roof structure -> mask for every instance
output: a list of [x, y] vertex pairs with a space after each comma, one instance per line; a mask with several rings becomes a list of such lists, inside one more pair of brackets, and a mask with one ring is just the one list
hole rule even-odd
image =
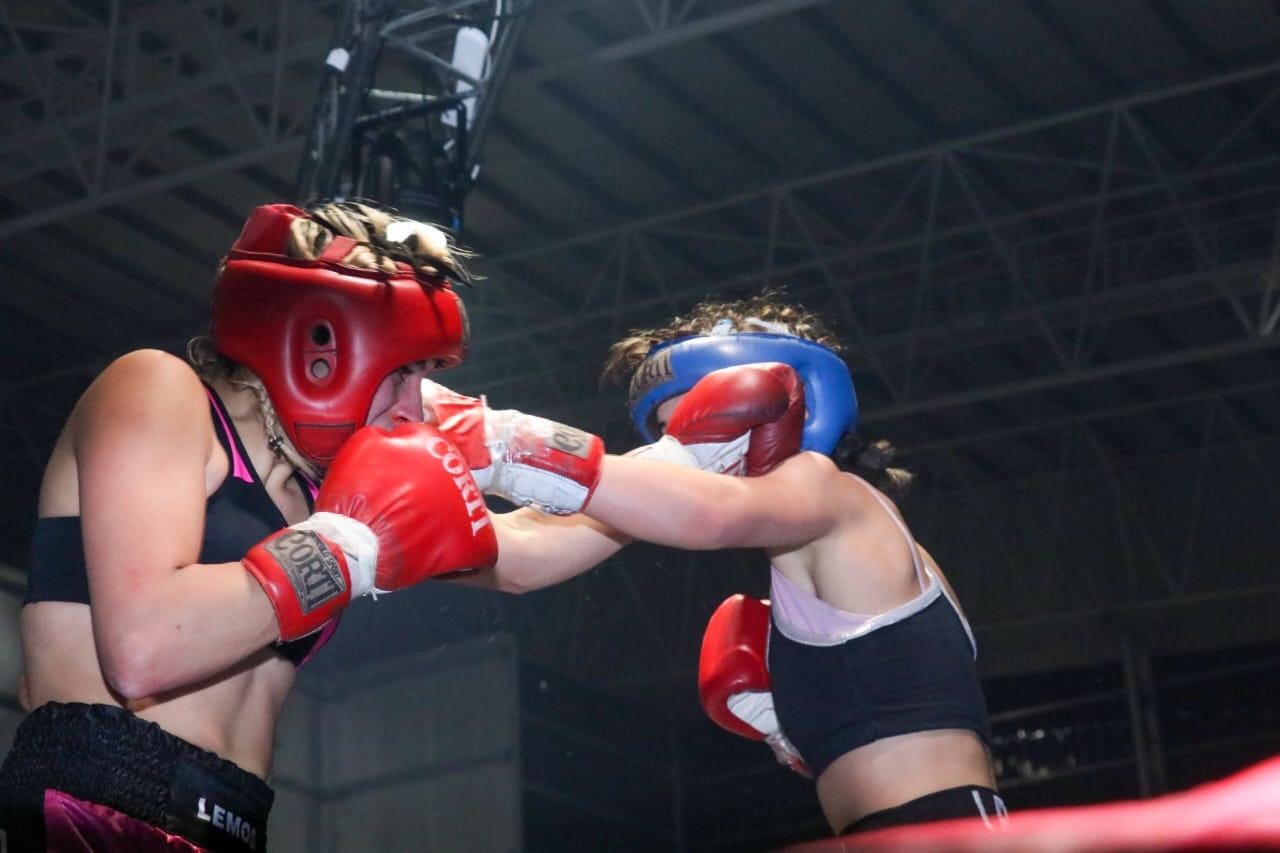
[[[1126, 642], [1167, 653], [1276, 640], [1280, 501], [1280, 300], [1276, 265], [1280, 242], [1280, 9], [1272, 2], [1021, 0], [540, 0], [524, 3], [400, 3], [406, 16], [420, 10], [436, 29], [403, 36], [384, 57], [377, 88], [443, 90], [422, 72], [423, 44], [466, 22], [515, 28], [509, 59], [484, 89], [457, 222], [482, 278], [466, 295], [475, 341], [467, 363], [446, 378], [460, 390], [599, 432], [617, 450], [634, 444], [620, 389], [600, 389], [597, 374], [609, 343], [627, 329], [660, 323], [708, 295], [742, 295], [773, 284], [830, 318], [846, 339], [866, 436], [892, 439], [919, 480], [903, 509], [962, 597], [992, 676], [1115, 659]], [[41, 466], [79, 392], [112, 357], [141, 345], [174, 350], [204, 327], [212, 271], [252, 205], [295, 198], [345, 5], [329, 1], [2, 0], [0, 15], [0, 444], [6, 483], [0, 558], [22, 567]], [[640, 545], [593, 573], [557, 588], [517, 598], [430, 587], [379, 603], [376, 618], [397, 644], [431, 644], [486, 631], [511, 630], [529, 659], [661, 707], [696, 714], [692, 677], [704, 619], [727, 594], [767, 590], [760, 558], [746, 554], [684, 554]], [[333, 666], [376, 652], [350, 649]]]

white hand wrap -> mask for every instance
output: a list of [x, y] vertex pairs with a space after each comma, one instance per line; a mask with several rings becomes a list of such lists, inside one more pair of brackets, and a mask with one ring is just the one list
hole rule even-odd
[[719, 443], [684, 444], [674, 437], [665, 435], [657, 441], [630, 451], [627, 456], [657, 460], [697, 468], [704, 471], [739, 476], [745, 472], [745, 459], [750, 437], [748, 432], [730, 441]]
[[497, 466], [491, 461], [488, 466], [481, 468], [475, 468], [471, 469], [471, 473], [477, 485], [481, 492], [487, 494], [491, 492], [491, 484], [493, 480]]
[[812, 773], [795, 747], [784, 734], [778, 722], [771, 693], [767, 691], [747, 691], [730, 696], [726, 703], [731, 713], [764, 735], [765, 741], [773, 751], [778, 762], [807, 778], [811, 778]]
[[514, 410], [485, 409], [485, 440], [492, 464], [472, 471], [482, 491], [502, 497], [519, 506], [528, 506], [547, 514], [564, 515], [579, 511], [586, 503], [599, 479], [604, 446], [596, 436], [551, 420]]
[[729, 709], [734, 715], [765, 736], [780, 730], [773, 704], [772, 694], [767, 691], [745, 691], [729, 697], [726, 703]]
[[771, 748], [777, 761], [805, 778], [813, 778], [813, 773], [795, 747], [781, 730], [765, 737], [765, 741]]
[[600, 479], [605, 447], [598, 436], [570, 426], [515, 410], [490, 410], [485, 397], [474, 398], [458, 394], [426, 378], [422, 382], [425, 421], [439, 425], [440, 431], [458, 447], [481, 491], [550, 514], [564, 515], [579, 511], [585, 505]]
[[375, 588], [378, 547], [377, 537], [367, 525], [348, 516], [324, 511], [313, 514], [302, 522], [292, 525], [291, 529], [312, 531], [333, 542], [341, 549], [345, 557], [352, 587], [351, 592], [352, 600], [367, 594], [381, 592]]
[[580, 511], [592, 491], [589, 487], [572, 479], [541, 468], [515, 463], [506, 463], [481, 489], [486, 493], [500, 496], [519, 506], [527, 506], [545, 514], [566, 515]]

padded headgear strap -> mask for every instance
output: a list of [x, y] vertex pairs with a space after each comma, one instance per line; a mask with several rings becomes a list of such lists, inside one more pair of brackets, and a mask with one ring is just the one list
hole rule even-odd
[[291, 222], [309, 215], [297, 207], [282, 204], [261, 206], [253, 212], [227, 256], [215, 285], [212, 334], [216, 350], [251, 369], [262, 381], [288, 437], [303, 456], [325, 468], [351, 433], [365, 424], [375, 392], [384, 378], [399, 368], [420, 361], [442, 361], [446, 367], [458, 364], [466, 351], [467, 325], [462, 303], [443, 277], [428, 277], [399, 262], [392, 273], [350, 267], [340, 262], [357, 243], [349, 237], [335, 236], [320, 258], [310, 262], [285, 255]]
[[655, 346], [633, 375], [629, 396], [633, 421], [645, 441], [653, 442], [661, 435], [656, 422], [657, 407], [666, 400], [688, 391], [708, 373], [722, 368], [762, 362], [782, 362], [795, 369], [804, 382], [807, 411], [802, 441], [802, 449], [830, 454], [844, 434], [857, 428], [858, 407], [852, 379], [845, 362], [828, 347], [793, 335], [746, 332], [738, 332], [685, 338]]

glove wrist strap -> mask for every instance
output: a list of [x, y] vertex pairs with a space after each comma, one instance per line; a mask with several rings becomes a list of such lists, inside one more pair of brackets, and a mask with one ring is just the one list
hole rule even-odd
[[351, 600], [375, 591], [376, 570], [378, 555], [378, 541], [373, 531], [365, 524], [345, 515], [321, 511], [313, 514], [302, 522], [291, 525], [292, 529], [313, 531], [330, 540], [340, 548], [346, 558], [351, 586]]
[[692, 452], [672, 436], [664, 436], [653, 443], [636, 448], [625, 454], [632, 457], [671, 463], [694, 468], [699, 467], [699, 463]]

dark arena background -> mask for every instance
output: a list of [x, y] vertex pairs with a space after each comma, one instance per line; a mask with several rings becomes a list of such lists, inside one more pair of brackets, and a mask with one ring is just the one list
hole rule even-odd
[[[41, 468], [75, 399], [110, 358], [142, 345], [180, 352], [206, 320], [213, 269], [255, 204], [360, 195], [451, 226], [474, 252], [475, 285], [463, 293], [473, 332], [467, 363], [440, 378], [463, 392], [593, 430], [618, 452], [636, 445], [620, 389], [599, 386], [607, 345], [627, 329], [660, 323], [709, 295], [740, 296], [774, 284], [830, 318], [847, 343], [866, 436], [892, 439], [918, 478], [903, 513], [954, 584], [977, 634], [1002, 792], [1012, 811], [1158, 798], [1223, 778], [1280, 753], [1280, 52], [1280, 5], [1262, 0], [344, 0], [0, 0], [0, 448], [5, 494], [0, 520], [0, 749], [19, 720], [17, 623]], [[702, 716], [695, 681], [701, 631], [716, 604], [735, 591], [767, 596], [768, 569], [755, 553], [685, 553], [639, 544], [574, 582], [517, 597], [433, 583], [351, 607], [335, 640], [304, 672], [279, 731], [273, 849], [291, 851], [665, 851], [707, 853], [768, 850], [829, 837], [809, 784]]]

